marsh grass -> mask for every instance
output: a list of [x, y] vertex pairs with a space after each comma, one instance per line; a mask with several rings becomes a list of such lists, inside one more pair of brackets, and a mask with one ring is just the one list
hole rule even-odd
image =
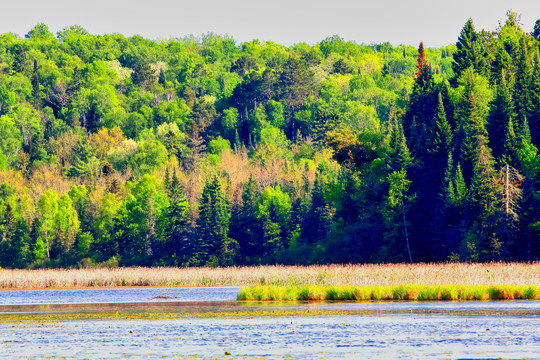
[[417, 285], [377, 286], [280, 286], [253, 286], [242, 288], [236, 300], [245, 301], [368, 301], [372, 300], [381, 301], [385, 300], [430, 301], [460, 301], [483, 300], [540, 300], [540, 286], [510, 285], [493, 285], [489, 286], [479, 285]]
[[[341, 293], [349, 293], [349, 297], [357, 296], [361, 298], [367, 296], [365, 287], [377, 287], [376, 297], [385, 297], [388, 290], [381, 290], [386, 286], [407, 286], [420, 285], [431, 286], [454, 285], [480, 285], [487, 286], [503, 284], [514, 285], [540, 285], [540, 262], [534, 263], [490, 263], [474, 264], [464, 263], [418, 264], [354, 265], [294, 266], [272, 266], [209, 268], [179, 268], [165, 267], [65, 269], [15, 270], [0, 269], [0, 289], [27, 289], [148, 286], [160, 287], [171, 286], [242, 286], [265, 285], [303, 287], [308, 286], [335, 287], [328, 296], [342, 296]], [[305, 297], [317, 298], [317, 291], [314, 287], [305, 293]], [[291, 293], [285, 292], [280, 296], [291, 297]], [[416, 296], [413, 291], [402, 296]], [[441, 296], [454, 296], [451, 294], [441, 294]], [[418, 297], [424, 296], [419, 290]], [[266, 291], [283, 291], [277, 289]]]

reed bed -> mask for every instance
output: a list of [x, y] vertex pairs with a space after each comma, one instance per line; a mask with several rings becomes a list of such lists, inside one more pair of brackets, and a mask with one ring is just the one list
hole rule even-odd
[[15, 270], [0, 269], [0, 289], [29, 289], [103, 287], [153, 286], [242, 286], [265, 285], [288, 286], [350, 286], [377, 287], [407, 285], [423, 285], [427, 286], [456, 285], [470, 286], [475, 285], [523, 285], [536, 286], [540, 285], [540, 262], [534, 263], [490, 263], [474, 264], [464, 263], [418, 264], [354, 265], [236, 267], [218, 268], [183, 268], [163, 267], [65, 269]]
[[412, 285], [399, 285], [395, 286], [305, 286], [301, 287], [295, 286], [253, 286], [242, 288], [236, 300], [251, 301], [369, 301], [373, 300], [380, 301], [390, 300], [425, 301], [460, 301], [483, 300], [540, 300], [540, 286], [508, 285], [494, 285], [490, 286], [478, 285], [444, 285], [440, 286]]

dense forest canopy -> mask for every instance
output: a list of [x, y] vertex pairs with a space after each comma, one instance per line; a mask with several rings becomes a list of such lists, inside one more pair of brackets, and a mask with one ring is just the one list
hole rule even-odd
[[11, 33], [0, 35], [0, 266], [9, 268], [114, 265], [218, 266], [273, 263], [296, 264], [370, 262], [537, 260], [540, 256], [540, 79], [540, 19], [530, 33], [520, 27], [518, 15], [511, 12], [495, 31], [476, 30], [472, 19], [466, 22], [455, 44], [437, 50], [385, 44], [363, 45], [332, 36], [312, 46], [303, 43], [288, 47], [269, 42], [236, 43], [232, 38], [215, 34], [157, 42], [137, 36], [127, 38], [118, 34], [92, 35], [79, 26], [71, 26], [53, 35], [45, 24], [39, 24], [22, 39]]

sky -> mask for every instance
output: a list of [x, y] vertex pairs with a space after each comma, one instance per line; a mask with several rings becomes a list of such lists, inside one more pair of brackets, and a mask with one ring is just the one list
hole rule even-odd
[[45, 23], [54, 34], [69, 25], [80, 25], [92, 34], [120, 33], [126, 36], [140, 35], [154, 40], [205, 34], [211, 32], [232, 37], [239, 43], [254, 40], [271, 41], [289, 46], [303, 42], [313, 45], [332, 35], [337, 35], [345, 39], [365, 44], [389, 42], [393, 45], [403, 44], [417, 46], [422, 40], [426, 47], [439, 47], [455, 43], [463, 26], [468, 18], [472, 18], [476, 29], [495, 30], [506, 18], [506, 11], [511, 10], [521, 15], [522, 28], [527, 32], [531, 32], [536, 20], [540, 19], [540, 0], [355, 0], [265, 0], [144, 0], [20, 0], [3, 3], [0, 9], [0, 34], [11, 32], [24, 37], [37, 23]]

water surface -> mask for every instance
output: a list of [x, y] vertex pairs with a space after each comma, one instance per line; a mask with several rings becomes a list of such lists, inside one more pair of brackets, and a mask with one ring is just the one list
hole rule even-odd
[[70, 304], [109, 303], [159, 302], [223, 301], [236, 299], [236, 294], [240, 291], [240, 287], [183, 287], [161, 288], [149, 288], [113, 288], [46, 290], [14, 290], [0, 291], [0, 305]]
[[[151, 359], [162, 358], [185, 359], [203, 358], [246, 359], [362, 359], [401, 359], [405, 358], [450, 359], [540, 359], [540, 301], [417, 302], [265, 303], [235, 302], [237, 287], [218, 288], [149, 288], [70, 290], [0, 291], [0, 354], [7, 359], [40, 359], [44, 357], [75, 359]], [[105, 312], [136, 314], [129, 320], [108, 320], [98, 318]], [[98, 314], [97, 319], [80, 320], [79, 314]], [[298, 312], [298, 316], [273, 316], [285, 311]], [[54, 320], [54, 313], [62, 313], [62, 320]], [[207, 315], [196, 319], [191, 313], [202, 313]], [[137, 317], [138, 313], [155, 316], [150, 318]]]
[[120, 359], [129, 358], [153, 359], [158, 358], [255, 358], [274, 359], [279, 358], [296, 359], [425, 358], [431, 359], [454, 358], [482, 359], [506, 358], [511, 359], [540, 358], [539, 318], [487, 316], [411, 315], [395, 315], [312, 316], [296, 317], [217, 319], [144, 320], [128, 321], [71, 321], [47, 323], [28, 323], [0, 324], [0, 351], [6, 358], [21, 359], [32, 359], [47, 356], [58, 358]]

